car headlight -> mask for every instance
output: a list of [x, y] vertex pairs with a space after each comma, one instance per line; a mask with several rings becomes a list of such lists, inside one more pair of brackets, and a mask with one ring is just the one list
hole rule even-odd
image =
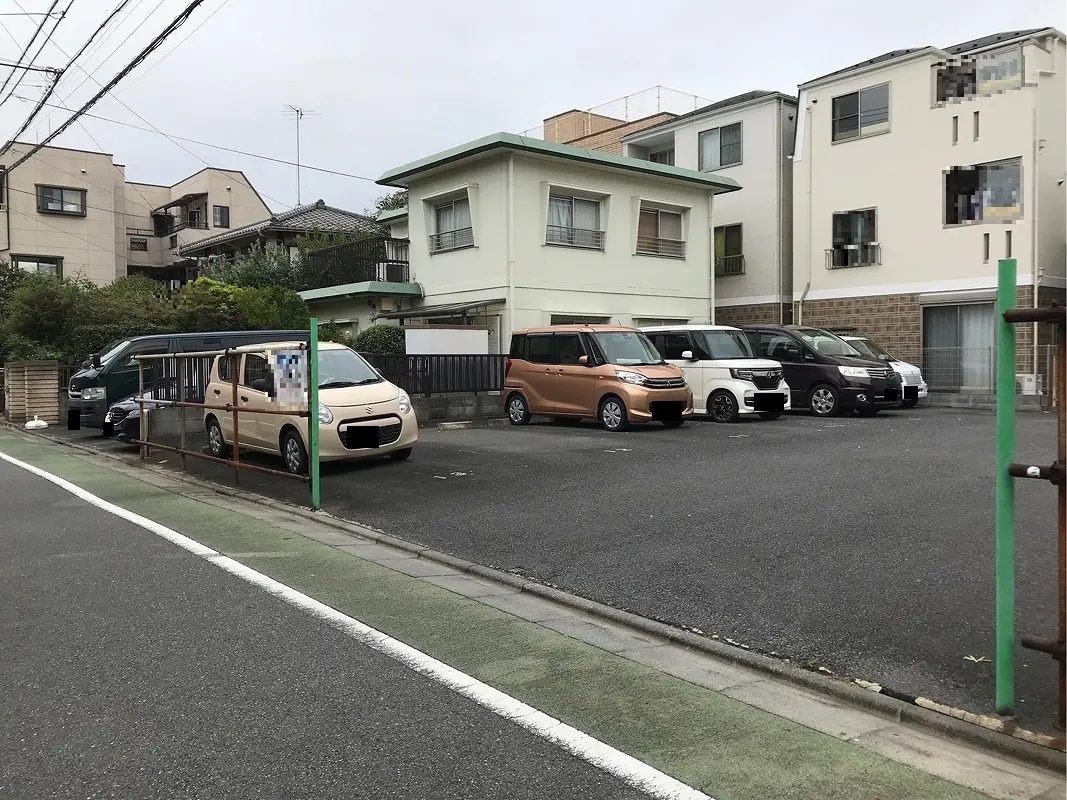
[[106, 391], [105, 387], [100, 386], [96, 387], [87, 387], [82, 389], [81, 394], [82, 399], [92, 401], [105, 399], [106, 395]]
[[845, 377], [854, 378], [870, 378], [870, 374], [866, 367], [839, 366], [840, 374]]
[[730, 372], [731, 376], [735, 379], [740, 380], [752, 381], [754, 377], [753, 371], [749, 369], [731, 369]]
[[623, 382], [635, 385], [643, 385], [647, 383], [648, 379], [643, 374], [625, 370], [616, 370], [615, 373], [616, 377]]
[[398, 406], [400, 413], [406, 414], [410, 412], [412, 407], [410, 397], [402, 388], [399, 393], [398, 402]]
[[328, 407], [320, 403], [318, 407], [318, 419], [320, 424], [328, 424], [332, 423], [333, 419], [332, 413]]

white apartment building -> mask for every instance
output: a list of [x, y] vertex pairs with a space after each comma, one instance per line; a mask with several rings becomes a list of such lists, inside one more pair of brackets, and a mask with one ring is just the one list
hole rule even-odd
[[735, 179], [744, 189], [716, 200], [714, 239], [715, 291], [715, 321], [726, 325], [747, 322], [789, 322], [792, 311], [792, 220], [793, 210], [791, 161], [797, 110], [797, 99], [779, 92], [756, 90], [720, 101], [622, 138], [625, 155], [700, 172], [712, 172]]
[[195, 275], [196, 261], [178, 255], [179, 248], [220, 231], [270, 217], [270, 210], [242, 172], [207, 168], [169, 187], [126, 181], [125, 165], [115, 163], [111, 154], [46, 146], [9, 173], [2, 166], [20, 160], [34, 145], [15, 142], [0, 158], [0, 256], [27, 270], [72, 277], [78, 274], [100, 284], [131, 274], [145, 274], [177, 285]]
[[[389, 212], [380, 219], [395, 237], [406, 233], [410, 240], [410, 280], [421, 288], [421, 297], [397, 296], [378, 306], [374, 318], [411, 324], [474, 325], [487, 327], [492, 353], [506, 347], [513, 329], [570, 322], [591, 322], [633, 325], [711, 320], [714, 302], [711, 219], [714, 195], [738, 190], [739, 184], [727, 177], [500, 132], [386, 172], [377, 183], [409, 190], [408, 212]], [[304, 294], [321, 318], [365, 316], [366, 301], [352, 295], [346, 302], [338, 290]]]
[[[794, 225], [794, 321], [838, 330], [867, 332], [904, 360], [919, 362], [948, 388], [991, 387], [998, 259], [1010, 257], [1018, 261], [1018, 304], [1043, 304], [1064, 294], [1067, 255], [1064, 181], [1067, 176], [1067, 90], [1064, 33], [1048, 28], [996, 34], [946, 48], [924, 47], [891, 52], [801, 84], [793, 175]], [[1032, 371], [1037, 344], [1030, 326], [1019, 326], [1019, 372]]]

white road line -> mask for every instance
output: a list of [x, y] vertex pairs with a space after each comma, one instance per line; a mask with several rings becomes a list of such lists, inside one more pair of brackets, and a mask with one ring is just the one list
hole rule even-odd
[[713, 800], [709, 796], [622, 752], [468, 675], [345, 614], [154, 521], [105, 500], [62, 478], [0, 452], [0, 459], [49, 481], [95, 507], [135, 524], [200, 557], [243, 580], [329, 624], [365, 645], [393, 659], [532, 733], [559, 746], [568, 752], [658, 800]]

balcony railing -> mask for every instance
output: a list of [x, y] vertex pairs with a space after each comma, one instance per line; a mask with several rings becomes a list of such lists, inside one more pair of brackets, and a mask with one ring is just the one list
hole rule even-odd
[[638, 254], [684, 259], [686, 254], [686, 241], [638, 235], [636, 250]]
[[429, 240], [430, 253], [435, 253], [474, 246], [473, 227], [468, 227], [450, 231], [446, 231], [430, 235]]
[[549, 244], [570, 246], [581, 248], [604, 250], [605, 235], [603, 231], [550, 225], [546, 229], [546, 242]]
[[720, 256], [715, 257], [715, 275], [719, 277], [735, 275], [740, 275], [745, 273], [745, 259], [743, 254]]
[[826, 266], [827, 270], [869, 266], [876, 266], [881, 264], [880, 253], [880, 245], [876, 243], [848, 245], [837, 246], [825, 250]]
[[316, 288], [368, 281], [385, 281], [397, 283], [410, 283], [410, 273], [408, 261], [409, 243], [406, 239], [377, 237], [329, 247], [308, 253], [306, 261], [308, 288]]

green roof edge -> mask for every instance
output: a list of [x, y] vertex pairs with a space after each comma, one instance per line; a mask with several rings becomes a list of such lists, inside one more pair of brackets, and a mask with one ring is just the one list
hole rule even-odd
[[505, 132], [500, 132], [455, 147], [387, 171], [376, 181], [380, 185], [406, 187], [405, 183], [399, 182], [419, 173], [463, 159], [495, 150], [511, 150], [593, 164], [718, 189], [720, 193], [740, 190], [741, 186], [733, 179], [712, 173], [706, 173], [585, 148], [580, 148]]

